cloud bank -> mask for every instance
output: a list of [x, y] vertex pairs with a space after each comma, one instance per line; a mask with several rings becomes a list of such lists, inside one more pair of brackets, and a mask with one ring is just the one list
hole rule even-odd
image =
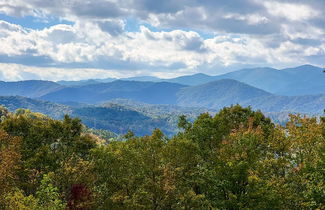
[[[0, 21], [0, 70], [3, 75], [9, 75], [8, 69], [17, 69], [9, 76], [2, 76], [5, 81], [14, 78], [28, 79], [35, 78], [44, 78], [44, 71], [56, 70], [70, 79], [80, 78], [69, 72], [77, 71], [81, 78], [102, 77], [113, 75], [153, 75], [167, 77], [200, 72], [211, 74], [216, 74], [244, 67], [255, 66], [264, 66], [283, 67], [308, 63], [321, 66], [325, 66], [325, 20], [324, 16], [325, 2], [320, 0], [300, 1], [287, 0], [283, 1], [272, 0], [260, 1], [256, 0], [220, 1], [208, 0], [204, 1], [194, 0], [165, 1], [143, 0], [59, 0], [55, 1], [45, 0], [0, 0], [0, 14], [4, 17]], [[22, 70], [16, 70], [22, 65], [34, 69], [30, 75]], [[53, 74], [52, 80], [59, 80], [61, 75]], [[44, 27], [35, 27], [39, 23], [46, 23]], [[90, 73], [81, 74], [81, 70]]]

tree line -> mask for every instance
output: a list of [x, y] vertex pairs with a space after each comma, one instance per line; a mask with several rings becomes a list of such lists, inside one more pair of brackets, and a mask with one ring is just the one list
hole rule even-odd
[[67, 116], [62, 120], [55, 120], [41, 114], [21, 109], [12, 114], [2, 106], [0, 110], [0, 209], [49, 209], [53, 210], [68, 209], [325, 209], [325, 118], [317, 118], [291, 115], [288, 123], [284, 126], [274, 124], [260, 112], [237, 105], [224, 108], [214, 116], [204, 112], [193, 122], [189, 122], [184, 115], [180, 117], [178, 125], [181, 131], [169, 139], [158, 128], [150, 135], [139, 137], [130, 132], [125, 135], [123, 141], [105, 141], [93, 134], [84, 132], [84, 127], [79, 119]]

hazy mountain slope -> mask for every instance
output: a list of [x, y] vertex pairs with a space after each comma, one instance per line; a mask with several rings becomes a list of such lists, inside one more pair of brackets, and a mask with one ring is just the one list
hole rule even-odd
[[316, 95], [294, 96], [279, 96], [273, 95], [265, 97], [257, 98], [246, 101], [239, 102], [242, 106], [251, 106], [256, 109], [259, 109], [265, 112], [288, 112], [303, 113], [318, 114], [322, 114], [325, 107], [325, 94], [321, 94], [320, 95]]
[[3, 96], [14, 96], [16, 95], [28, 97], [40, 97], [49, 93], [60, 89], [64, 87], [54, 82], [37, 80], [27, 80], [29, 81], [9, 82], [0, 82], [0, 95]]
[[102, 83], [98, 81], [93, 79], [89, 79], [89, 80], [72, 81], [59, 81], [55, 82], [58, 83], [58, 84], [71, 87], [76, 86], [81, 86], [95, 84]]
[[193, 86], [182, 89], [178, 94], [178, 105], [182, 106], [199, 107], [203, 107], [213, 109], [219, 109], [225, 106], [229, 106], [237, 103], [243, 106], [251, 106], [255, 109], [260, 109], [264, 112], [288, 112], [318, 114], [322, 114], [325, 107], [325, 94], [315, 95], [293, 96], [282, 96], [274, 95], [246, 84], [236, 81], [237, 80], [224, 79], [197, 86]]
[[119, 98], [119, 97], [123, 98], [127, 95], [130, 97], [135, 90], [143, 89], [145, 87], [149, 86], [149, 84], [141, 82], [114, 81], [116, 82], [94, 84], [78, 87], [68, 87], [46, 95], [42, 97], [42, 99], [51, 101], [60, 102], [68, 102], [72, 101], [74, 102], [94, 104], [99, 102], [103, 102], [110, 99], [115, 98]]
[[37, 100], [19, 96], [1, 96], [0, 99], [0, 104], [4, 106], [10, 110], [11, 111], [15, 111], [15, 110], [20, 108], [29, 109], [34, 112], [39, 112], [50, 116], [57, 119], [61, 118], [65, 115], [63, 114], [68, 114], [72, 111], [70, 107], [63, 105], [50, 102], [46, 101]]
[[283, 72], [285, 72], [293, 76], [294, 76], [304, 82], [305, 81], [310, 81], [310, 79], [314, 79], [318, 77], [323, 73], [323, 69], [322, 68], [311, 65], [303, 65], [293, 68], [287, 68], [280, 70]]
[[177, 83], [185, 85], [193, 86], [195, 85], [199, 85], [210, 82], [215, 80], [216, 79], [212, 76], [206, 75], [207, 74], [198, 73], [198, 74], [183, 76], [170, 79], [168, 79], [162, 80], [168, 82]]
[[272, 95], [267, 92], [234, 80], [225, 79], [221, 80], [212, 82], [202, 85], [184, 88], [178, 94], [178, 105], [182, 106], [203, 107], [217, 109], [244, 101], [255, 98], [267, 96]]
[[43, 101], [44, 100], [55, 102], [82, 102], [86, 103], [89, 101], [91, 101], [95, 93], [93, 91], [89, 91], [84, 89], [80, 87], [65, 87], [67, 88], [63, 88], [40, 97]]
[[53, 92], [42, 97], [42, 99], [57, 102], [64, 102], [71, 101], [83, 103], [87, 103], [91, 104], [100, 103], [113, 99], [118, 98], [122, 98], [135, 100], [147, 103], [158, 104], [175, 104], [177, 100], [176, 94], [179, 90], [185, 86], [178, 84], [174, 83], [160, 82], [156, 83], [152, 82], [148, 82], [126, 81], [119, 80], [109, 83], [105, 83], [90, 85], [79, 87], [70, 87], [64, 88], [56, 92]]
[[288, 80], [293, 78], [287, 73], [279, 70], [278, 70], [270, 68], [256, 68], [252, 69], [245, 69], [237, 71], [214, 77], [215, 80], [226, 79], [233, 79], [247, 84], [266, 91], [272, 93], [282, 90], [288, 84]]
[[161, 80], [161, 79], [156, 77], [150, 76], [138, 76], [136, 77], [122, 78], [119, 80], [132, 81], [146, 81], [157, 82]]
[[325, 93], [325, 73], [323, 73], [323, 69], [321, 68], [310, 65], [297, 66], [298, 67], [279, 70], [272, 68], [260, 68], [244, 69], [216, 76], [211, 76], [203, 74], [197, 74], [179, 77], [171, 79], [165, 80], [163, 81], [173, 82], [192, 86], [199, 85], [213, 81], [224, 79], [233, 79], [247, 84], [266, 91], [274, 94], [291, 96], [296, 95], [319, 94]]
[[317, 67], [310, 65], [305, 65], [294, 68], [291, 68], [280, 70], [290, 75], [290, 78], [294, 78], [295, 79], [290, 79], [285, 87], [284, 87], [280, 90], [274, 93], [281, 95], [287, 95], [291, 96], [296, 95], [319, 94], [321, 94], [325, 93], [325, 73], [324, 73], [322, 68]]
[[116, 78], [106, 78], [102, 79], [93, 79], [96, 81], [100, 83], [106, 83], [111, 82], [117, 80]]
[[229, 73], [215, 77], [216, 80], [228, 78], [229, 79], [234, 79], [275, 94], [280, 95], [294, 96], [295, 95], [320, 94], [325, 93], [325, 74], [321, 68], [309, 65], [304, 65], [293, 68], [280, 70], [269, 68], [264, 68], [246, 69]]
[[[120, 79], [112, 78], [106, 78], [104, 79], [93, 79], [74, 81], [67, 81], [61, 80], [63, 81], [59, 81], [56, 83], [66, 86], [71, 86], [69, 87], [78, 86], [82, 86], [96, 84], [103, 83], [107, 83], [115, 81]], [[134, 77], [122, 78], [119, 80], [130, 81], [146, 81], [157, 82], [161, 80], [160, 78], [149, 76], [137, 76], [139, 77]]]
[[137, 100], [145, 103], [156, 104], [176, 104], [177, 102], [177, 92], [182, 88], [186, 86], [174, 83], [162, 82], [158, 82], [160, 83], [155, 83], [137, 92], [136, 97], [132, 99]]

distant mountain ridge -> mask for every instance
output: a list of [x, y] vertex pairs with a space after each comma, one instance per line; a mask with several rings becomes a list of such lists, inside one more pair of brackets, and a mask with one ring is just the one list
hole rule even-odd
[[117, 80], [132, 81], [139, 81], [158, 82], [163, 80], [157, 77], [147, 76], [137, 76], [139, 77], [135, 77], [121, 78], [120, 79], [114, 78], [96, 79], [81, 80], [77, 81], [64, 81], [66, 80], [57, 81], [57, 83], [62, 85], [70, 87], [79, 86], [89, 85], [93, 84], [106, 83], [112, 82]]
[[67, 87], [81, 87], [91, 85], [97, 85], [119, 81], [150, 82], [162, 82], [175, 83], [187, 86], [192, 86], [201, 85], [206, 83], [223, 79], [233, 79], [247, 84], [274, 94], [287, 96], [308, 95], [322, 94], [325, 93], [325, 74], [322, 68], [310, 65], [304, 65], [293, 68], [288, 68], [280, 70], [272, 68], [258, 68], [244, 69], [216, 76], [211, 76], [201, 73], [183, 76], [170, 79], [160, 79], [156, 77], [148, 76], [133, 77], [118, 79], [112, 78], [83, 80], [77, 81], [58, 81], [57, 83], [48, 81], [35, 80], [15, 82], [0, 82], [0, 95], [17, 95], [36, 98]]
[[260, 98], [257, 98], [246, 101], [239, 103], [244, 106], [251, 106], [255, 108], [255, 109], [259, 109], [265, 112], [289, 112], [300, 113], [319, 114], [323, 114], [325, 107], [325, 94], [318, 94], [320, 95], [315, 95], [293, 96], [281, 96], [273, 95]]
[[177, 83], [190, 86], [200, 85], [206, 83], [217, 80], [213, 77], [215, 76], [211, 76], [201, 73], [196, 74], [183, 76], [182, 76], [170, 79], [165, 79], [162, 81]]
[[247, 84], [277, 95], [284, 95], [288, 96], [301, 95], [320, 94], [325, 93], [325, 74], [322, 68], [310, 65], [304, 65], [293, 68], [288, 68], [280, 70], [272, 68], [258, 68], [244, 69], [216, 76], [211, 76], [203, 74], [197, 74], [179, 77], [165, 80], [165, 81], [172, 82], [192, 86], [204, 84], [213, 81], [224, 79], [233, 79]]
[[244, 106], [251, 106], [255, 109], [260, 109], [266, 112], [286, 112], [321, 113], [325, 105], [324, 97], [325, 91], [325, 74], [321, 68], [309, 65], [305, 65], [294, 68], [289, 68], [280, 70], [269, 68], [263, 68], [245, 69], [217, 76], [211, 76], [203, 74], [190, 75], [167, 80], [151, 81], [133, 81], [136, 80], [155, 80], [155, 77], [140, 77], [128, 78], [125, 80], [116, 80], [109, 82], [111, 78], [104, 79], [100, 82], [84, 81], [84, 85], [58, 83], [47, 81], [35, 80], [15, 82], [0, 82], [0, 95], [7, 96], [21, 96], [64, 104], [82, 108], [88, 105], [101, 104], [111, 100], [120, 99], [131, 100], [149, 104], [156, 104], [175, 105], [185, 107], [198, 107], [218, 110], [223, 107], [238, 103]]
[[261, 97], [270, 96], [272, 95], [265, 91], [231, 79], [225, 79], [221, 80], [215, 81], [201, 85], [184, 88], [178, 93], [178, 105], [182, 106], [205, 107], [216, 109], [220, 109], [226, 106], [228, 106], [252, 99]]
[[103, 103], [103, 102], [117, 98], [122, 98], [135, 100], [153, 104], [177, 104], [177, 98], [176, 94], [179, 90], [185, 86], [180, 84], [164, 82], [150, 82], [128, 81], [118, 80], [109, 83], [105, 83], [95, 84], [77, 87], [68, 87], [62, 88], [57, 91], [52, 92], [41, 97], [41, 99], [50, 101], [59, 102], [67, 102], [71, 101], [76, 102], [94, 104]]
[[296, 96], [283, 96], [275, 95], [265, 91], [235, 80], [225, 79], [216, 81], [197, 86], [192, 86], [182, 89], [178, 94], [178, 105], [182, 106], [199, 107], [204, 107], [217, 110], [227, 106], [238, 104], [246, 107], [250, 106], [254, 109], [259, 109], [265, 112], [287, 112], [319, 114], [322, 114], [325, 107], [325, 94]]
[[13, 96], [17, 95], [22, 96], [34, 98], [40, 97], [49, 93], [60, 89], [64, 87], [63, 86], [54, 82], [49, 81], [35, 80], [25, 80], [27, 81], [10, 82], [6, 82], [0, 81], [0, 96]]
[[309, 65], [299, 66], [300, 67], [278, 70], [270, 68], [264, 68], [246, 69], [238, 71], [232, 72], [222, 75], [214, 77], [216, 80], [223, 79], [234, 79], [264, 90], [274, 94], [281, 95], [292, 96], [297, 95], [301, 95], [320, 94], [325, 93], [325, 75], [322, 68], [317, 67]]

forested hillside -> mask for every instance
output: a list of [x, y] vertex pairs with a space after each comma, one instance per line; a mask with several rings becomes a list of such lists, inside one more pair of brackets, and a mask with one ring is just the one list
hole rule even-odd
[[[202, 92], [204, 97], [210, 98], [210, 104], [206, 104], [216, 109], [193, 107], [201, 101], [209, 101], [206, 99], [197, 100], [202, 96], [197, 96], [189, 97], [187, 102], [184, 106], [151, 104], [125, 99], [115, 99], [99, 105], [90, 105], [71, 102], [66, 105], [40, 100], [33, 99], [17, 96], [8, 96], [0, 97], [0, 104], [6, 107], [11, 111], [22, 108], [45, 114], [56, 119], [63, 119], [64, 114], [70, 114], [71, 116], [80, 118], [84, 124], [93, 129], [104, 129], [120, 135], [131, 129], [135, 134], [140, 136], [150, 134], [152, 130], [159, 127], [166, 135], [170, 136], [174, 134], [178, 131], [177, 125], [178, 117], [184, 114], [192, 122], [199, 114], [208, 112], [214, 114], [221, 103], [225, 106], [235, 104], [236, 100], [235, 96], [230, 97], [226, 96], [221, 96], [212, 92], [210, 96], [205, 94], [204, 89], [198, 92], [192, 91], [189, 95]], [[264, 114], [272, 119], [272, 121], [284, 125], [289, 119], [288, 115], [291, 113], [299, 113], [310, 116], [320, 116], [323, 112], [325, 101], [324, 95], [307, 96], [295, 96], [291, 97], [285, 96], [271, 96], [265, 96], [261, 102], [259, 98], [241, 102], [241, 105], [246, 107], [253, 103], [255, 104], [254, 109], [258, 108], [262, 110]], [[243, 98], [248, 96], [239, 96]], [[193, 105], [188, 107], [186, 105]]]
[[70, 106], [41, 100], [37, 100], [19, 96], [4, 96], [0, 98], [0, 104], [8, 108], [8, 110], [13, 112], [19, 109], [29, 109], [29, 110], [47, 115], [55, 119], [63, 119], [65, 114], [70, 114], [71, 116], [80, 118], [85, 125], [93, 129], [103, 129], [121, 135], [125, 133], [129, 130], [132, 130], [135, 134], [140, 136], [150, 134], [155, 128], [159, 128], [170, 137], [177, 132], [177, 123], [179, 115], [186, 115], [190, 120], [194, 120], [199, 114], [207, 111], [212, 112], [212, 110], [199, 108], [190, 108], [167, 105], [155, 105], [142, 103], [130, 100], [121, 99], [117, 99], [98, 106], [91, 106], [83, 104], [77, 104], [71, 103]]
[[37, 100], [19, 96], [0, 96], [0, 105], [7, 107], [10, 111], [14, 111], [21, 108], [25, 109], [29, 109], [35, 112], [43, 113], [44, 114], [52, 117], [56, 119], [61, 119], [63, 118], [65, 114], [69, 114], [72, 112], [72, 108], [67, 106], [50, 102], [46, 101]]
[[72, 116], [80, 118], [85, 124], [92, 128], [108, 130], [118, 134], [122, 134], [127, 132], [131, 130], [137, 135], [143, 135], [150, 134], [152, 130], [156, 128], [160, 128], [168, 135], [174, 134], [177, 127], [169, 123], [167, 119], [163, 117], [153, 116], [148, 116], [135, 110], [127, 108], [123, 106], [115, 104], [111, 104], [103, 106], [91, 106], [79, 108], [74, 108], [71, 114]]

